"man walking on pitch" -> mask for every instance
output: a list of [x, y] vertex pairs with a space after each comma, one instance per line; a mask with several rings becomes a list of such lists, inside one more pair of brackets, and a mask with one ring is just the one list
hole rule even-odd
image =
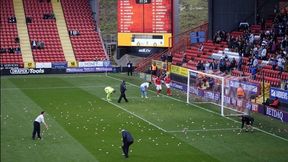
[[126, 82], [123, 80], [120, 86], [120, 90], [121, 94], [118, 100], [118, 103], [120, 103], [122, 99], [123, 97], [126, 102], [128, 102], [128, 101], [126, 97], [125, 91], [127, 90], [126, 87]]
[[45, 111], [42, 111], [40, 114], [40, 116], [39, 114], [35, 120], [34, 119], [33, 126], [32, 139], [35, 140], [35, 137], [37, 133], [37, 137], [40, 139], [41, 139], [40, 130], [40, 125], [42, 122], [45, 126], [47, 130], [48, 129], [48, 125], [45, 123], [44, 119], [44, 115]]
[[112, 101], [111, 98], [111, 94], [114, 93], [115, 93], [115, 92], [114, 88], [113, 88], [109, 86], [107, 88], [106, 86], [104, 90], [107, 95], [106, 97], [107, 101]]
[[128, 159], [129, 148], [132, 143], [133, 145], [133, 140], [134, 142], [132, 135], [126, 130], [122, 130], [122, 140], [123, 142], [122, 149], [126, 159], [127, 157]]

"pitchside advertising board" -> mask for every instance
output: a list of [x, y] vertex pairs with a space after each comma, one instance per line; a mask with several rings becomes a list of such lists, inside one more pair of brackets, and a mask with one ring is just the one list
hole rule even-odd
[[75, 73], [83, 73], [104, 72], [113, 72], [117, 70], [111, 66], [111, 62], [109, 61], [88, 61], [86, 62], [78, 62], [78, 67], [67, 67], [67, 63], [65, 62], [53, 63], [49, 62], [39, 63], [35, 63], [35, 68], [20, 68], [12, 66], [8, 66], [10, 67], [8, 68], [1, 67], [1, 75], [18, 75], [39, 74], [54, 74]]
[[[137, 47], [143, 51], [151, 53], [154, 51], [153, 48], [166, 48], [171, 47], [172, 43], [171, 41], [173, 21], [172, 17], [173, 13], [173, 0], [118, 0], [118, 47], [123, 49], [128, 48], [126, 49], [132, 50], [129, 48]], [[125, 52], [125, 50], [120, 50], [120, 52]]]

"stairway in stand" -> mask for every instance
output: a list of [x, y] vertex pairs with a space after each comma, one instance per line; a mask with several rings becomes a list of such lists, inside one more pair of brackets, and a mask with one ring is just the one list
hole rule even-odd
[[53, 9], [56, 19], [56, 23], [59, 35], [60, 40], [62, 45], [63, 50], [66, 61], [70, 62], [74, 62], [75, 60], [75, 58], [73, 50], [69, 36], [67, 26], [66, 27], [66, 22], [64, 16], [61, 4], [59, 1], [60, 0], [51, 0]]
[[14, 6], [15, 15], [17, 19], [17, 22], [18, 36], [20, 40], [20, 44], [24, 66], [29, 66], [26, 64], [30, 63], [30, 64], [34, 62], [31, 48], [30, 43], [30, 41], [27, 29], [26, 20], [25, 15], [24, 8], [22, 0], [13, 0]]

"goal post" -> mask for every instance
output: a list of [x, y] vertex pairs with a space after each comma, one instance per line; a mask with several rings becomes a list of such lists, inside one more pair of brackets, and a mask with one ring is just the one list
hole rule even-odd
[[[211, 74], [189, 69], [187, 76], [187, 86], [186, 97], [187, 95], [186, 101], [187, 103], [202, 104], [210, 105], [209, 108], [214, 107], [218, 108], [214, 111], [220, 112], [221, 116], [237, 116], [242, 115], [247, 112], [246, 106], [248, 103], [246, 99], [242, 99], [238, 98], [236, 94], [237, 90], [237, 86], [241, 85], [239, 78], [223, 76], [222, 77], [220, 72], [219, 75]], [[237, 83], [239, 84], [234, 86], [230, 85]], [[248, 95], [247, 98], [251, 98]]]

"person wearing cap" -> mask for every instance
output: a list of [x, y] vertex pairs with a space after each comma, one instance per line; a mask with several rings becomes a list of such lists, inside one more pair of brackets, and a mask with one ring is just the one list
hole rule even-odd
[[120, 103], [122, 99], [123, 97], [125, 101], [128, 102], [127, 97], [126, 99], [126, 94], [125, 93], [127, 89], [126, 88], [126, 82], [123, 80], [120, 86], [120, 92], [121, 92], [120, 96], [118, 100], [118, 103]]
[[132, 136], [128, 131], [123, 129], [121, 132], [122, 136], [122, 141], [123, 143], [122, 148], [125, 158], [128, 158], [129, 148], [132, 143], [133, 145], [134, 140]]
[[45, 123], [44, 116], [45, 111], [43, 111], [40, 113], [41, 114], [37, 116], [33, 123], [33, 126], [32, 139], [35, 140], [35, 137], [37, 133], [37, 137], [40, 139], [41, 139], [40, 130], [40, 126], [42, 122], [45, 126], [47, 130], [48, 129], [48, 125]]
[[113, 89], [115, 88], [113, 88], [109, 86], [107, 88], [106, 86], [104, 90], [107, 95], [106, 96], [107, 101], [112, 101], [111, 98], [112, 93], [113, 93], [117, 92]]

